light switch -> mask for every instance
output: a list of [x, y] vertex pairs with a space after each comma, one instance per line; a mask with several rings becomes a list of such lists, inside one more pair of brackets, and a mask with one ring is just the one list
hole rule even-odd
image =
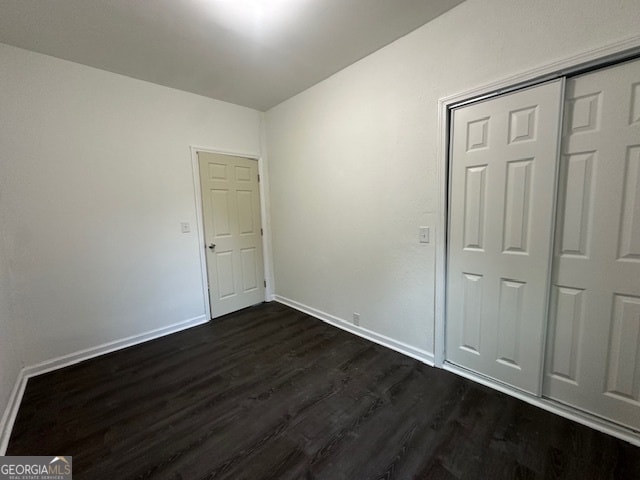
[[182, 222], [181, 225], [181, 232], [184, 233], [190, 233], [190, 224], [187, 222]]
[[430, 231], [429, 227], [420, 227], [419, 230], [419, 242], [422, 243], [429, 243], [430, 241]]

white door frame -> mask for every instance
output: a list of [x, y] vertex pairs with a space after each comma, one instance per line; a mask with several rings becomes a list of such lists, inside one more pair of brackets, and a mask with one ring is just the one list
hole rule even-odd
[[269, 301], [273, 297], [272, 264], [270, 245], [269, 211], [267, 199], [265, 170], [263, 157], [252, 153], [234, 152], [192, 145], [190, 148], [193, 179], [196, 216], [196, 224], [201, 271], [204, 313], [210, 321], [211, 315], [209, 292], [209, 282], [205, 251], [206, 247], [204, 229], [204, 222], [202, 204], [202, 196], [198, 158], [198, 152], [204, 152], [246, 158], [257, 161], [260, 180], [258, 185], [260, 197], [261, 219], [264, 272], [265, 279], [267, 283], [265, 290], [265, 301]]
[[507, 385], [496, 382], [445, 362], [445, 332], [446, 310], [448, 208], [449, 200], [449, 176], [448, 172], [451, 110], [455, 107], [483, 99], [492, 97], [551, 80], [592, 70], [640, 56], [640, 35], [599, 48], [584, 52], [578, 55], [470, 90], [440, 99], [438, 103], [437, 146], [438, 214], [435, 236], [435, 288], [434, 311], [435, 327], [434, 350], [434, 365], [462, 376], [579, 423], [622, 439], [640, 447], [640, 436], [628, 429], [600, 418], [563, 405], [550, 400], [521, 392]]

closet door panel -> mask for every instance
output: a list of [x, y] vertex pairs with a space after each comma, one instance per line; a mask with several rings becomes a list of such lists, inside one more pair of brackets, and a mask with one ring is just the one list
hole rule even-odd
[[534, 394], [540, 394], [542, 373], [542, 355], [546, 320], [547, 298], [556, 177], [560, 116], [563, 82], [556, 81], [455, 109], [452, 116], [452, 139], [450, 199], [450, 225], [447, 298], [446, 353], [447, 361]]
[[552, 277], [553, 289], [544, 392], [545, 396], [636, 429], [640, 429], [640, 120], [638, 99], [640, 80], [640, 61], [636, 60], [568, 80], [563, 131], [556, 242]]

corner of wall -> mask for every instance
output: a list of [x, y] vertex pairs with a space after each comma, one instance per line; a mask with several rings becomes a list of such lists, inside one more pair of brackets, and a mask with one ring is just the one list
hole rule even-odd
[[260, 159], [259, 164], [261, 207], [261, 212], [263, 228], [263, 243], [265, 270], [265, 279], [267, 283], [265, 297], [267, 301], [273, 301], [275, 298], [275, 279], [272, 246], [271, 218], [269, 180], [269, 165], [266, 120], [266, 113], [260, 112]]

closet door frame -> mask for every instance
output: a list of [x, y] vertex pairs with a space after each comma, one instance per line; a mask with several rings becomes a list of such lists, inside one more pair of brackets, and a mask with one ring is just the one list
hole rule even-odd
[[438, 221], [436, 227], [435, 242], [436, 254], [434, 362], [436, 366], [470, 379], [595, 429], [612, 435], [640, 446], [640, 435], [612, 423], [544, 398], [524, 393], [514, 388], [478, 375], [447, 362], [445, 348], [447, 281], [447, 242], [449, 211], [449, 171], [451, 113], [454, 108], [484, 100], [556, 79], [587, 72], [632, 59], [640, 57], [640, 36], [590, 51], [471, 90], [440, 99], [438, 103], [438, 131], [437, 170], [439, 190]]

